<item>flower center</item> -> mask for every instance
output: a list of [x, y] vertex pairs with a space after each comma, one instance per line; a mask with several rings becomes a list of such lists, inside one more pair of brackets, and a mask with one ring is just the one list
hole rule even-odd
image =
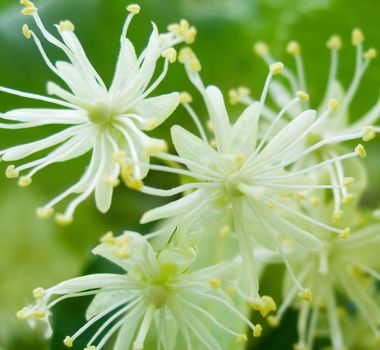
[[229, 196], [234, 197], [242, 196], [243, 194], [239, 188], [239, 184], [243, 183], [242, 182], [241, 174], [237, 173], [232, 173], [226, 177], [224, 184], [224, 186]]
[[168, 294], [167, 290], [163, 286], [159, 285], [152, 285], [145, 289], [143, 296], [144, 301], [147, 305], [154, 304], [156, 308], [159, 308], [163, 306], [166, 302], [166, 301]]
[[90, 121], [96, 124], [105, 124], [107, 123], [113, 118], [114, 114], [112, 110], [108, 104], [104, 102], [96, 102], [96, 103], [91, 106], [91, 107], [87, 108], [88, 117]]

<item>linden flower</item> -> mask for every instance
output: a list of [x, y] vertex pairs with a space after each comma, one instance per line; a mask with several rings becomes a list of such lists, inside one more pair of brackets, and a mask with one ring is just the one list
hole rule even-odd
[[[316, 119], [317, 112], [313, 110], [306, 110], [283, 127], [272, 138], [268, 138], [276, 123], [292, 104], [307, 100], [307, 94], [298, 92], [293, 102], [283, 107], [265, 134], [258, 139], [258, 129], [266, 95], [273, 75], [279, 74], [283, 69], [282, 63], [276, 63], [270, 66], [269, 74], [259, 103], [252, 104], [245, 110], [233, 125], [230, 124], [223, 97], [218, 88], [213, 85], [205, 88], [199, 74], [200, 64], [190, 49], [186, 48], [181, 53], [179, 58], [185, 65], [188, 75], [203, 97], [208, 110], [215, 136], [216, 150], [212, 148], [198, 119], [188, 103], [191, 97], [182, 94], [182, 102], [196, 121], [202, 138], [196, 136], [179, 126], [172, 127], [172, 139], [179, 156], [163, 154], [156, 154], [159, 158], [178, 162], [186, 166], [188, 170], [152, 165], [150, 168], [185, 175], [196, 181], [168, 190], [160, 190], [145, 186], [141, 188], [142, 192], [155, 195], [168, 196], [190, 190], [194, 190], [182, 198], [143, 214], [142, 223], [168, 218], [172, 230], [178, 226], [176, 236], [191, 245], [200, 240], [212, 225], [223, 222], [226, 217], [232, 216], [233, 230], [236, 234], [239, 242], [243, 268], [245, 273], [246, 297], [250, 305], [266, 313], [275, 308], [273, 301], [268, 302], [259, 297], [259, 290], [253, 251], [254, 240], [269, 249], [279, 251], [287, 264], [287, 259], [281, 248], [279, 234], [283, 234], [303, 247], [310, 250], [319, 250], [322, 246], [320, 240], [293, 222], [299, 219], [315, 224], [330, 232], [341, 234], [342, 230], [338, 229], [305, 215], [295, 205], [283, 203], [283, 199], [290, 196], [300, 197], [300, 191], [341, 187], [328, 184], [314, 184], [308, 175], [336, 161], [359, 156], [362, 145], [353, 152], [337, 156], [311, 166], [289, 171], [292, 165], [326, 144], [337, 142], [336, 138], [327, 139], [313, 148], [302, 148], [303, 142], [318, 125], [320, 121], [332, 114], [334, 110], [331, 106]], [[161, 230], [157, 235], [165, 233]], [[308, 292], [301, 288], [302, 293]]]
[[260, 336], [262, 326], [253, 324], [236, 309], [230, 299], [225, 297], [226, 293], [222, 293], [221, 287], [233, 286], [239, 273], [238, 264], [225, 263], [208, 267], [191, 273], [189, 268], [195, 257], [194, 248], [178, 248], [170, 246], [156, 254], [143, 236], [133, 232], [125, 232], [122, 236], [115, 237], [110, 232], [104, 236], [100, 245], [94, 249], [94, 253], [102, 256], [118, 265], [128, 273], [124, 274], [97, 274], [71, 279], [46, 290], [38, 288], [33, 292], [37, 300], [34, 306], [25, 308], [18, 313], [18, 318], [25, 319], [47, 318], [51, 308], [64, 299], [91, 295], [95, 296], [86, 313], [87, 323], [72, 335], [65, 338], [63, 343], [68, 347], [73, 347], [77, 339], [86, 331], [96, 325], [97, 329], [87, 344], [86, 350], [102, 350], [114, 333], [118, 332], [114, 350], [125, 349], [142, 350], [149, 330], [154, 324], [157, 331], [157, 345], [166, 350], [175, 348], [178, 328], [188, 349], [200, 348], [194, 344], [201, 344], [202, 348], [221, 350], [221, 346], [205, 325], [204, 320], [242, 341], [248, 340], [246, 335], [237, 333], [222, 324], [210, 313], [197, 305], [196, 300], [224, 309], [226, 313], [241, 320], [252, 329], [254, 336]]
[[[376, 50], [372, 48], [363, 53], [363, 47], [364, 35], [358, 28], [352, 32], [352, 43], [356, 48], [356, 62], [355, 71], [351, 83], [345, 92], [337, 77], [338, 66], [338, 54], [342, 46], [342, 41], [340, 37], [335, 35], [328, 40], [327, 46], [331, 51], [331, 64], [324, 96], [317, 109], [320, 113], [327, 108], [328, 103], [334, 101], [332, 107], [337, 110], [328, 118], [323, 118], [305, 141], [308, 146], [328, 138], [336, 137], [337, 141], [345, 141], [363, 137], [364, 142], [375, 138], [375, 132], [379, 131], [380, 127], [370, 127], [380, 118], [380, 100], [363, 116], [354, 121], [350, 121], [350, 107], [360, 85], [361, 80], [370, 63], [377, 55]], [[275, 106], [281, 109], [284, 104], [291, 104], [286, 113], [286, 117], [291, 120], [299, 115], [304, 109], [309, 107], [308, 100], [302, 105], [295, 103], [293, 97], [297, 90], [307, 91], [307, 87], [300, 46], [295, 40], [288, 44], [287, 52], [295, 58], [296, 66], [296, 74], [286, 68], [283, 73], [287, 84], [277, 81], [272, 84], [269, 91]], [[340, 184], [342, 189], [333, 191], [335, 203], [333, 215], [338, 221], [342, 214], [341, 206], [350, 202], [352, 197], [343, 181], [346, 170], [338, 160], [326, 168], [331, 184]], [[328, 145], [313, 153], [306, 160], [310, 164], [315, 163], [316, 158], [329, 159], [341, 151], [341, 145], [336, 144]], [[241, 87], [230, 91], [230, 98], [232, 103], [240, 102], [247, 105], [253, 104], [254, 100], [249, 96], [250, 92], [247, 88]], [[269, 53], [269, 49], [265, 43], [260, 42], [255, 44], [254, 50], [268, 65], [276, 61]], [[273, 108], [266, 106], [263, 110], [263, 115], [269, 122], [276, 117], [277, 113]], [[351, 168], [361, 167], [356, 161]]]
[[[68, 86], [67, 90], [52, 82], [47, 83], [48, 94], [57, 96], [57, 99], [0, 87], [0, 91], [57, 105], [59, 109], [16, 109], [1, 115], [3, 119], [11, 122], [0, 124], [3, 129], [21, 129], [53, 124], [68, 126], [63, 130], [40, 140], [0, 151], [3, 161], [16, 161], [52, 147], [56, 148], [43, 157], [18, 166], [10, 165], [6, 172], [7, 177], [14, 178], [24, 173], [19, 180], [19, 186], [28, 186], [37, 172], [49, 165], [74, 159], [90, 151], [92, 152], [90, 163], [79, 181], [37, 211], [38, 216], [45, 218], [53, 214], [53, 207], [71, 194], [79, 194], [69, 204], [64, 214], [57, 214], [57, 220], [62, 224], [71, 222], [76, 207], [94, 192], [97, 208], [102, 212], [106, 212], [111, 204], [113, 188], [119, 184], [120, 167], [118, 160], [122, 154], [127, 153], [137, 162], [148, 162], [152, 153], [165, 150], [165, 141], [148, 137], [144, 132], [156, 128], [174, 111], [179, 102], [178, 93], [174, 92], [164, 95], [148, 97], [165, 77], [170, 63], [176, 61], [176, 53], [172, 46], [183, 41], [193, 42], [196, 31], [186, 21], [170, 26], [168, 33], [160, 34], [154, 24], [148, 44], [139, 57], [136, 56], [133, 45], [126, 37], [127, 31], [132, 19], [141, 9], [138, 5], [127, 6], [128, 13], [120, 39], [121, 48], [112, 84], [108, 89], [89, 61], [78, 39], [74, 33], [74, 25], [66, 20], [56, 26], [62, 40], [56, 38], [46, 30], [38, 14], [36, 7], [28, 0], [22, 0], [23, 14], [32, 16], [45, 39], [60, 50], [67, 56], [68, 61], [58, 61], [55, 65], [50, 61], [38, 37], [26, 24], [23, 28], [23, 33], [26, 38], [33, 38], [48, 67]], [[140, 187], [142, 178], [146, 176], [148, 168], [137, 164], [124, 171], [124, 177], [128, 178], [130, 187]], [[152, 81], [157, 62], [162, 55], [165, 59], [164, 68], [156, 80]]]
[[[331, 338], [332, 350], [339, 350], [347, 349], [347, 335], [354, 330], [343, 327], [346, 322], [345, 318], [352, 318], [356, 320], [355, 327], [359, 327], [359, 319], [363, 320], [373, 335], [373, 343], [380, 340], [380, 307], [378, 301], [378, 283], [380, 279], [380, 266], [378, 258], [380, 224], [372, 224], [358, 229], [348, 240], [333, 240], [315, 227], [316, 234], [324, 241], [324, 248], [318, 252], [307, 252], [293, 247], [289, 249], [288, 254], [293, 267], [295, 276], [287, 276], [284, 287], [284, 301], [280, 306], [276, 316], [271, 316], [268, 320], [272, 326], [277, 326], [290, 305], [292, 305], [297, 295], [298, 289], [294, 282], [295, 277], [299, 283], [308, 284], [313, 296], [308, 302], [302, 301], [296, 304], [299, 309], [298, 327], [299, 339], [295, 350], [311, 350], [316, 337], [327, 337]], [[326, 208], [314, 209], [314, 216], [329, 216]]]

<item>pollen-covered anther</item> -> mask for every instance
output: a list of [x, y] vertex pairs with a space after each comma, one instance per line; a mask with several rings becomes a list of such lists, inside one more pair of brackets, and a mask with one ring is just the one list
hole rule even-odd
[[366, 126], [363, 130], [363, 138], [362, 136], [363, 141], [367, 142], [375, 138], [376, 134], [375, 129], [371, 126]]
[[256, 311], [259, 311], [262, 316], [265, 317], [272, 311], [276, 311], [276, 304], [271, 296], [263, 296], [258, 300], [251, 300], [247, 301], [247, 305], [252, 309]]
[[177, 57], [177, 52], [174, 48], [170, 47], [171, 48], [168, 48], [161, 53], [161, 56], [167, 59], [170, 63], [174, 63], [176, 61]]
[[226, 289], [226, 293], [227, 291], [228, 295], [232, 296], [236, 294], [237, 290], [238, 289], [234, 286], [229, 286]]
[[21, 176], [18, 182], [18, 185], [21, 187], [28, 187], [32, 182], [32, 178], [26, 176], [22, 176], [22, 178]]
[[352, 43], [355, 47], [356, 46], [360, 44], [364, 41], [364, 36], [363, 32], [359, 29], [358, 30], [357, 28], [353, 30], [352, 35]]
[[273, 203], [269, 202], [267, 204], [266, 202], [266, 207], [270, 209], [274, 209], [275, 207], [275, 205]]
[[39, 287], [33, 290], [33, 297], [36, 299], [42, 299], [45, 295], [45, 290], [41, 287]]
[[243, 343], [248, 341], [248, 338], [246, 334], [239, 334], [236, 339], [236, 342], [239, 343]]
[[312, 294], [310, 290], [311, 289], [304, 289], [304, 290], [299, 292], [298, 295], [298, 297], [308, 302], [311, 302], [312, 300]]
[[109, 231], [103, 235], [100, 239], [100, 242], [103, 243], [113, 244], [117, 241], [116, 240], [112, 231]]
[[179, 96], [179, 100], [181, 104], [188, 104], [192, 102], [193, 101], [192, 97], [189, 93], [184, 91], [185, 92], [181, 92]]
[[246, 156], [243, 154], [240, 153], [236, 154], [234, 158], [236, 163], [241, 166], [242, 165], [243, 165], [246, 159]]
[[281, 73], [284, 69], [284, 64], [281, 62], [275, 62], [269, 66], [270, 70], [273, 75], [277, 75]]
[[337, 35], [334, 35], [330, 37], [330, 38], [327, 42], [327, 47], [330, 49], [341, 49], [342, 47], [342, 41], [341, 37]]
[[287, 48], [286, 50], [288, 54], [296, 56], [296, 55], [300, 55], [301, 51], [301, 49], [299, 43], [296, 41], [290, 41], [287, 46]]
[[365, 149], [363, 145], [361, 144], [360, 144], [355, 147], [355, 151], [361, 158], [365, 158], [367, 154]]
[[343, 229], [339, 235], [339, 238], [346, 239], [350, 237], [351, 233], [351, 232], [350, 228], [346, 228], [344, 229]]
[[197, 30], [194, 26], [190, 26], [188, 21], [184, 19], [182, 19], [179, 23], [175, 23], [171, 24], [167, 27], [168, 31], [175, 35], [175, 36], [182, 37], [185, 39], [185, 43], [190, 44], [192, 44], [195, 40], [197, 34]]
[[253, 338], [254, 337], [256, 338], [261, 336], [262, 332], [262, 326], [260, 324], [256, 324], [254, 328], [253, 334]]
[[210, 278], [208, 281], [209, 284], [212, 288], [217, 289], [221, 287], [221, 280], [217, 278]]
[[371, 48], [367, 50], [363, 55], [364, 58], [370, 60], [375, 59], [377, 56], [377, 50], [375, 48]]
[[255, 52], [257, 56], [262, 57], [268, 54], [269, 53], [269, 49], [267, 44], [264, 42], [256, 42], [253, 47], [253, 51]]
[[32, 34], [32, 33], [29, 28], [27, 24], [24, 24], [22, 28], [22, 32], [24, 36], [26, 39], [30, 39]]
[[21, 0], [20, 3], [21, 4], [25, 6], [26, 7], [22, 9], [21, 13], [25, 15], [34, 15], [37, 11], [38, 10], [32, 2], [28, 0]]
[[32, 314], [34, 317], [39, 318], [45, 318], [46, 314], [46, 313], [47, 312], [41, 311], [35, 310], [37, 311], [33, 311]]
[[119, 186], [120, 182], [120, 180], [116, 178], [110, 177], [103, 177], [102, 179], [102, 183], [108, 186], [113, 188]]
[[353, 199], [353, 195], [350, 193], [346, 194], [344, 197], [343, 195], [342, 202], [345, 206], [346, 205], [351, 203]]
[[185, 47], [180, 50], [178, 57], [180, 63], [185, 64], [186, 67], [190, 70], [195, 73], [198, 73], [201, 69], [201, 65], [198, 59], [194, 53], [189, 47]]
[[16, 169], [15, 165], [9, 165], [6, 170], [5, 174], [7, 178], [16, 178], [19, 176], [19, 172]]
[[354, 178], [352, 177], [344, 177], [342, 183], [343, 181], [343, 185], [346, 186], [348, 186], [352, 184], [354, 182]]
[[113, 251], [113, 254], [117, 257], [121, 259], [126, 259], [130, 258], [130, 251], [129, 246], [125, 245], [122, 246], [117, 248], [116, 247]]
[[306, 92], [302, 91], [298, 91], [297, 90], [296, 95], [300, 100], [300, 101], [305, 102], [309, 101], [309, 96]]
[[135, 15], [136, 14], [138, 14], [140, 12], [141, 8], [138, 4], [131, 4], [129, 5], [128, 5], [126, 9], [127, 9], [127, 11]]
[[68, 336], [67, 335], [63, 341], [63, 343], [65, 346], [70, 348], [73, 347], [74, 342], [72, 338], [73, 337]]
[[54, 213], [54, 209], [49, 207], [43, 208], [45, 207], [39, 207], [38, 209], [37, 207], [36, 213], [37, 217], [41, 219], [46, 219], [50, 218], [53, 214]]
[[189, 29], [184, 36], [186, 45], [187, 44], [193, 44], [196, 38], [197, 33], [197, 29], [193, 26], [189, 28]]
[[268, 324], [272, 327], [278, 327], [280, 322], [278, 318], [278, 317], [272, 315], [267, 317]]
[[75, 26], [74, 25], [71, 21], [67, 20], [66, 20], [59, 22], [58, 29], [60, 33], [61, 33], [65, 31], [73, 32], [75, 30]]
[[55, 215], [55, 221], [58, 225], [65, 226], [66, 226], [72, 223], [73, 222], [73, 218], [72, 217], [65, 214], [61, 214], [59, 213]]
[[143, 181], [135, 178], [132, 176], [128, 176], [124, 178], [123, 178], [125, 185], [129, 188], [139, 191], [144, 185]]
[[32, 316], [32, 312], [30, 308], [26, 307], [24, 307], [24, 308], [20, 310], [16, 313], [16, 317], [20, 320], [24, 321], [25, 320]]
[[341, 210], [335, 210], [333, 213], [333, 217], [332, 215], [333, 220], [335, 223], [339, 222], [343, 214], [343, 211]]
[[336, 111], [339, 107], [339, 102], [335, 99], [330, 99], [328, 102], [328, 108], [333, 111]]
[[228, 225], [224, 225], [220, 228], [219, 232], [219, 236], [223, 238], [227, 237], [231, 232], [231, 227]]

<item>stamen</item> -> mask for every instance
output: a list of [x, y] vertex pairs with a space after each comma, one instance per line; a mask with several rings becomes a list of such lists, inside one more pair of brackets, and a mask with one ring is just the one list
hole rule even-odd
[[24, 24], [22, 28], [22, 32], [24, 36], [26, 39], [30, 39], [32, 34], [31, 33], [31, 32], [27, 24]]
[[15, 165], [9, 165], [6, 170], [5, 174], [7, 178], [17, 178], [19, 175], [19, 171], [17, 170], [16, 169]]
[[59, 32], [61, 33], [65, 31], [68, 31], [73, 32], [75, 30], [75, 26], [74, 25], [71, 21], [67, 20], [63, 21], [61, 21], [58, 26]]
[[375, 130], [372, 126], [368, 126], [363, 129], [363, 136], [362, 140], [366, 142], [371, 140], [375, 138], [376, 134]]
[[141, 9], [139, 5], [137, 4], [131, 4], [127, 6], [127, 11], [130, 12], [130, 13], [135, 15], [139, 13]]
[[352, 33], [352, 43], [354, 46], [358, 46], [359, 45], [364, 41], [364, 37], [363, 32], [359, 29], [354, 29]]
[[64, 340], [63, 339], [63, 343], [65, 346], [70, 348], [73, 347], [73, 341], [71, 337], [70, 336], [66, 336]]
[[327, 47], [330, 49], [336, 49], [338, 50], [342, 48], [342, 41], [341, 37], [337, 35], [333, 35], [327, 42]]
[[363, 145], [361, 144], [360, 144], [355, 147], [355, 151], [361, 158], [365, 158], [367, 154], [365, 149]]

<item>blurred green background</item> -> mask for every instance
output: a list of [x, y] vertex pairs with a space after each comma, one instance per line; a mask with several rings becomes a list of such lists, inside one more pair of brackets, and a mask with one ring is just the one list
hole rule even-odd
[[[285, 54], [286, 43], [293, 38], [301, 42], [312, 102], [317, 103], [324, 92], [329, 64], [329, 54], [324, 45], [331, 34], [340, 33], [346, 42], [341, 54], [339, 77], [347, 85], [352, 77], [354, 65], [354, 50], [350, 43], [350, 32], [355, 27], [362, 28], [366, 36], [366, 46], [380, 47], [380, 33], [379, 28], [380, 4], [378, 0], [147, 0], [141, 0], [142, 12], [133, 22], [129, 34], [139, 53], [143, 47], [151, 30], [150, 21], [155, 21], [162, 32], [168, 24], [184, 17], [197, 27], [199, 33], [194, 48], [202, 63], [202, 74], [205, 84], [217, 84], [227, 96], [228, 89], [241, 85], [249, 86], [254, 96], [259, 96], [267, 70], [262, 61], [253, 54], [252, 45], [255, 41], [266, 40], [275, 56], [293, 67], [293, 60]], [[115, 192], [112, 208], [105, 216], [97, 212], [92, 197], [78, 208], [73, 225], [64, 228], [56, 226], [52, 221], [41, 221], [35, 217], [35, 209], [67, 187], [79, 177], [87, 161], [86, 157], [65, 164], [54, 166], [37, 175], [31, 187], [22, 189], [4, 176], [0, 178], [0, 350], [25, 350], [62, 349], [61, 339], [83, 322], [83, 313], [88, 300], [68, 302], [58, 308], [54, 316], [55, 335], [51, 341], [44, 341], [40, 336], [15, 319], [15, 312], [31, 300], [31, 289], [41, 285], [47, 287], [64, 279], [91, 272], [112, 271], [113, 267], [91, 256], [90, 251], [102, 234], [109, 230], [120, 232], [126, 228], [147, 232], [150, 227], [140, 227], [137, 222], [144, 211], [160, 204], [163, 200], [142, 195], [120, 186]], [[119, 0], [36, 0], [45, 24], [49, 27], [63, 19], [70, 19], [76, 26], [76, 31], [91, 61], [107, 83], [111, 81], [127, 2]], [[32, 27], [31, 19], [20, 14], [20, 6], [16, 0], [0, 0], [0, 84], [19, 89], [44, 94], [47, 80], [58, 81], [47, 68], [32, 41], [25, 40], [21, 33], [21, 25], [26, 22]], [[259, 350], [291, 349], [296, 337], [295, 314], [289, 313], [279, 329], [269, 331], [250, 348]], [[380, 83], [380, 62], [375, 60], [367, 73], [353, 106], [352, 118], [357, 118], [369, 109], [378, 98]], [[380, 186], [379, 142], [374, 140], [368, 147], [369, 155], [366, 161], [370, 176], [370, 188], [363, 199], [363, 206], [376, 208], [379, 204]], [[202, 113], [205, 109], [187, 80], [182, 66], [176, 63], [171, 68], [165, 82], [156, 93], [187, 90], [195, 95], [194, 107]], [[24, 131], [0, 131], [0, 149], [33, 140], [52, 132], [52, 127]], [[12, 96], [0, 94], [0, 112], [22, 107], [40, 106], [42, 104]], [[194, 128], [183, 110], [179, 108], [170, 120], [154, 134], [167, 138], [169, 126], [177, 123]], [[271, 270], [264, 275], [263, 291], [279, 296], [279, 272]], [[147, 181], [160, 186], [173, 185], [174, 177], [151, 174]], [[49, 55], [55, 59], [61, 58], [60, 53], [46, 45]], [[237, 115], [243, 107], [233, 106], [230, 113]], [[5, 171], [6, 165], [1, 163], [1, 172]]]

